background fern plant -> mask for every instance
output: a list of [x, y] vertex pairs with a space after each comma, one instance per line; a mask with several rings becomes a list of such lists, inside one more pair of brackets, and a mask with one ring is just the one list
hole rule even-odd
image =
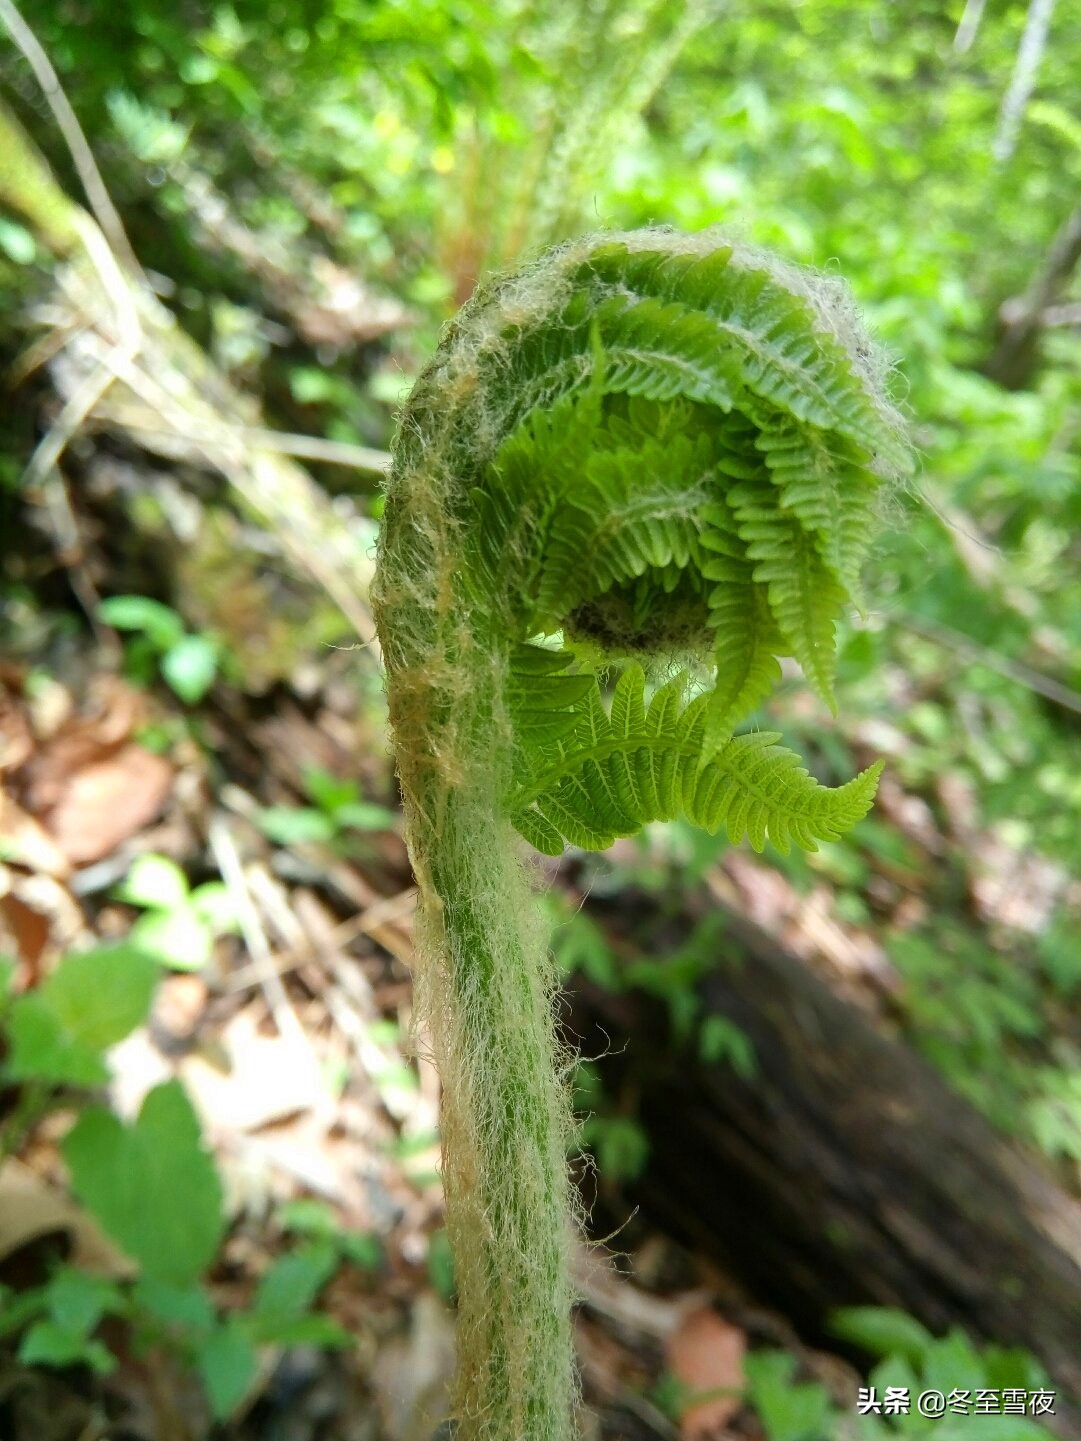
[[882, 483], [908, 464], [897, 416], [885, 400], [881, 364], [859, 329], [845, 289], [710, 231], [691, 236], [659, 229], [577, 241], [482, 289], [452, 323], [405, 407], [395, 448], [374, 596], [412, 856], [422, 899], [420, 987], [444, 1083], [444, 1176], [459, 1288], [458, 1434], [465, 1441], [552, 1441], [572, 1435], [574, 1386], [566, 1257], [573, 1212], [564, 1162], [571, 1130], [552, 1013], [553, 973], [514, 830], [543, 852], [602, 847], [651, 821], [682, 814], [710, 830], [784, 848], [838, 837], [868, 810], [878, 767], [833, 790], [819, 785], [772, 733], [734, 731], [779, 678], [778, 656], [794, 656], [819, 694], [833, 706], [834, 621], [853, 594]]

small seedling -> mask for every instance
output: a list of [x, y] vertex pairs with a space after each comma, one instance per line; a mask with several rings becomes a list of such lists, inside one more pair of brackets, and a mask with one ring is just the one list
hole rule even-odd
[[305, 807], [277, 806], [264, 808], [256, 818], [260, 828], [269, 839], [285, 847], [306, 843], [341, 844], [348, 841], [351, 833], [365, 833], [391, 830], [396, 824], [396, 814], [387, 807], [362, 800], [357, 782], [341, 779], [318, 767], [308, 767], [303, 774], [304, 785], [313, 804]]
[[190, 971], [201, 969], [211, 958], [215, 937], [236, 930], [237, 922], [231, 898], [224, 883], [212, 881], [191, 888], [182, 869], [168, 857], [149, 853], [137, 858], [125, 879], [115, 891], [116, 898], [145, 911], [131, 928], [128, 942], [171, 969]]
[[224, 656], [222, 644], [208, 634], [188, 632], [181, 618], [175, 610], [149, 597], [134, 595], [122, 595], [104, 599], [98, 607], [98, 618], [116, 629], [134, 633], [134, 639], [128, 644], [126, 658], [129, 670], [144, 681], [156, 666], [163, 678], [179, 699], [192, 706], [204, 698], [219, 673]]

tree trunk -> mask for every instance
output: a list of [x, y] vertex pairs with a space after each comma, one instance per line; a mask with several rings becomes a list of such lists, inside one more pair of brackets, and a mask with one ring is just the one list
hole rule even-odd
[[[920, 1057], [882, 1032], [795, 959], [745, 923], [730, 921], [717, 965], [699, 986], [704, 1015], [720, 1014], [741, 1027], [754, 1046], [755, 1075], [743, 1081], [728, 1064], [702, 1064], [693, 1046], [673, 1047], [666, 1034], [665, 1007], [638, 992], [610, 993], [582, 982], [572, 999], [573, 1020], [586, 1054], [613, 1052], [604, 1064], [606, 1087], [626, 1076], [639, 1098], [638, 1114], [651, 1139], [651, 1160], [638, 1197], [654, 1222], [719, 1260], [762, 1300], [779, 1306], [812, 1338], [834, 1306], [868, 1304], [903, 1307], [938, 1333], [957, 1323], [976, 1336], [1026, 1347], [1040, 1359], [1059, 1386], [1081, 1397], [1081, 1205], [1054, 1183], [1040, 1159], [1007, 1142]], [[655, 906], [623, 894], [599, 918], [658, 957], [686, 943], [691, 920], [657, 923]], [[1081, 1436], [1081, 1417], [1072, 1413], [1065, 1434]]]

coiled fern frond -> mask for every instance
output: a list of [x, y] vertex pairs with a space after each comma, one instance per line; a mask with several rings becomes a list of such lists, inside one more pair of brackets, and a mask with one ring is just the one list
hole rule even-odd
[[[644, 672], [636, 663], [623, 671], [613, 693], [610, 714], [605, 710], [595, 678], [577, 675], [553, 676], [573, 660], [571, 654], [527, 647], [512, 659], [509, 700], [522, 759], [507, 806], [515, 828], [543, 854], [560, 855], [565, 839], [584, 849], [605, 849], [618, 836], [632, 835], [648, 822], [684, 815], [710, 833], [724, 826], [733, 844], [747, 836], [755, 850], [762, 850], [767, 836], [780, 851], [788, 853], [790, 840], [814, 850], [816, 840], [837, 838], [867, 812], [881, 766], [875, 765], [843, 787], [828, 789], [812, 779], [793, 753], [776, 745], [779, 733], [755, 732], [731, 738], [707, 753], [704, 731], [714, 697], [703, 694], [684, 706], [685, 676], [678, 675], [658, 690], [646, 707]], [[582, 699], [564, 704], [566, 691], [552, 681], [589, 682]], [[538, 734], [537, 718], [542, 718], [549, 737]]]
[[878, 767], [833, 790], [818, 784], [772, 733], [735, 731], [777, 683], [780, 657], [795, 657], [809, 682], [832, 708], [836, 621], [855, 594], [883, 483], [906, 468], [909, 455], [876, 358], [840, 282], [813, 277], [710, 231], [690, 237], [662, 229], [573, 243], [481, 291], [452, 324], [408, 401], [396, 443], [374, 594], [412, 855], [423, 899], [422, 990], [444, 1079], [445, 1184], [460, 1288], [459, 1437], [503, 1441], [568, 1437], [572, 1379], [565, 1255], [567, 1114], [550, 1022], [552, 978], [510, 829], [551, 855], [568, 843], [594, 849], [675, 814], [761, 848], [768, 838], [780, 849], [838, 837], [869, 809]]

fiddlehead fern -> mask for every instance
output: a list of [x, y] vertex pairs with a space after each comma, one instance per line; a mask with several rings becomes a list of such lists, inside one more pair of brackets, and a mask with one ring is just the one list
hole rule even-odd
[[[396, 444], [374, 595], [411, 849], [422, 897], [421, 986], [444, 1083], [444, 1175], [460, 1296], [458, 1412], [461, 1441], [553, 1441], [570, 1436], [573, 1383], [565, 1257], [570, 1214], [564, 1159], [570, 1131], [553, 1030], [546, 940], [533, 910], [511, 827], [542, 851], [556, 855], [566, 841], [591, 849], [677, 813], [761, 848], [767, 838], [782, 849], [840, 835], [870, 807], [877, 767], [835, 790], [819, 786], [772, 734], [734, 730], [774, 686], [781, 656], [795, 656], [811, 684], [832, 706], [833, 624], [854, 588], [882, 480], [906, 466], [907, 450], [843, 288], [716, 237], [657, 230], [576, 242], [480, 292], [452, 324], [407, 404]], [[608, 671], [620, 674], [606, 701]]]

